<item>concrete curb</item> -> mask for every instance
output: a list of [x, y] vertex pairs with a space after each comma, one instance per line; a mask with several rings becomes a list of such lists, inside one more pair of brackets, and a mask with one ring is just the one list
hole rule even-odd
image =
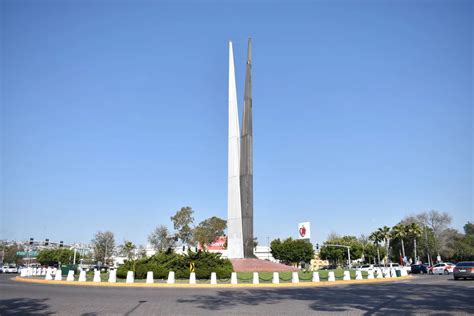
[[172, 284], [162, 283], [154, 283], [150, 284], [144, 283], [126, 283], [88, 282], [66, 281], [61, 281], [38, 279], [27, 279], [18, 276], [11, 279], [18, 282], [41, 284], [56, 285], [84, 286], [107, 287], [123, 287], [146, 288], [216, 288], [291, 288], [314, 287], [320, 287], [335, 286], [353, 284], [376, 283], [381, 283], [394, 282], [402, 280], [407, 280], [413, 278], [410, 276], [394, 278], [374, 279], [353, 280], [330, 282], [311, 282], [289, 283], [282, 283], [276, 284], [270, 283], [250, 284], [202, 284], [176, 283]]

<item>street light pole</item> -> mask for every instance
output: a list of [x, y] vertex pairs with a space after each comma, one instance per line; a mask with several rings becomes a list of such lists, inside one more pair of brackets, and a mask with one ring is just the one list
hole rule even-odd
[[323, 247], [338, 247], [347, 248], [348, 258], [348, 265], [350, 269], [352, 265], [352, 263], [351, 265], [350, 250], [350, 246], [343, 245], [331, 244], [327, 244], [325, 245], [320, 246]]
[[267, 248], [268, 254], [268, 260], [270, 260], [270, 248], [269, 237], [267, 237], [267, 241], [268, 249]]

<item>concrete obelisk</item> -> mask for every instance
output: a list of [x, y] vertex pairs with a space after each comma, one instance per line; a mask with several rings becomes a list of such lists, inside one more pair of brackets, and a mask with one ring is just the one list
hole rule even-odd
[[244, 258], [242, 230], [241, 192], [240, 187], [240, 137], [239, 120], [236, 88], [235, 73], [232, 42], [229, 42], [229, 84], [228, 95], [229, 99], [228, 110], [228, 119], [229, 123], [228, 130], [228, 218], [227, 224], [228, 226], [228, 258], [233, 259]]
[[251, 71], [252, 67], [251, 56], [251, 40], [249, 37], [248, 42], [244, 99], [244, 104], [242, 124], [242, 128], [240, 158], [240, 184], [241, 198], [242, 220], [243, 245], [245, 258], [254, 258], [253, 247], [254, 240], [253, 237], [253, 140], [252, 117], [252, 90]]

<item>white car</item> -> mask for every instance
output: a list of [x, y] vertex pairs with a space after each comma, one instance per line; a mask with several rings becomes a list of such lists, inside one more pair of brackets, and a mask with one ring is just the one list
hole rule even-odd
[[16, 266], [12, 265], [8, 266], [8, 267], [6, 271], [6, 273], [18, 273], [18, 270]]
[[432, 269], [432, 274], [448, 274], [453, 273], [453, 272], [455, 265], [455, 264], [448, 262], [444, 263], [439, 263], [433, 266]]
[[374, 270], [374, 266], [372, 265], [363, 265], [356, 268], [356, 270], [360, 271], [364, 271], [368, 272], [369, 271]]

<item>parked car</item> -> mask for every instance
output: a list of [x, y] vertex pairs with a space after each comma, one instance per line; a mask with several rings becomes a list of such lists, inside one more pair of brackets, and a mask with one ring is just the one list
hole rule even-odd
[[470, 278], [474, 278], [474, 261], [467, 261], [463, 262], [460, 262], [454, 267], [453, 272], [454, 279], [457, 280], [460, 278], [464, 278], [465, 279]]
[[7, 273], [6, 270], [7, 272], [8, 266], [2, 266], [4, 267], [0, 267], [0, 273]]
[[411, 265], [411, 273], [414, 274], [423, 274], [428, 273], [428, 267], [427, 265], [419, 264], [413, 264], [415, 265]]
[[453, 273], [453, 272], [455, 265], [455, 264], [448, 262], [444, 263], [439, 263], [433, 266], [431, 272], [431, 274], [446, 274]]
[[360, 271], [364, 271], [368, 272], [369, 271], [374, 270], [374, 266], [372, 265], [363, 265], [356, 268], [356, 270]]
[[16, 266], [14, 265], [9, 265], [7, 271], [7, 273], [18, 273], [18, 270]]

